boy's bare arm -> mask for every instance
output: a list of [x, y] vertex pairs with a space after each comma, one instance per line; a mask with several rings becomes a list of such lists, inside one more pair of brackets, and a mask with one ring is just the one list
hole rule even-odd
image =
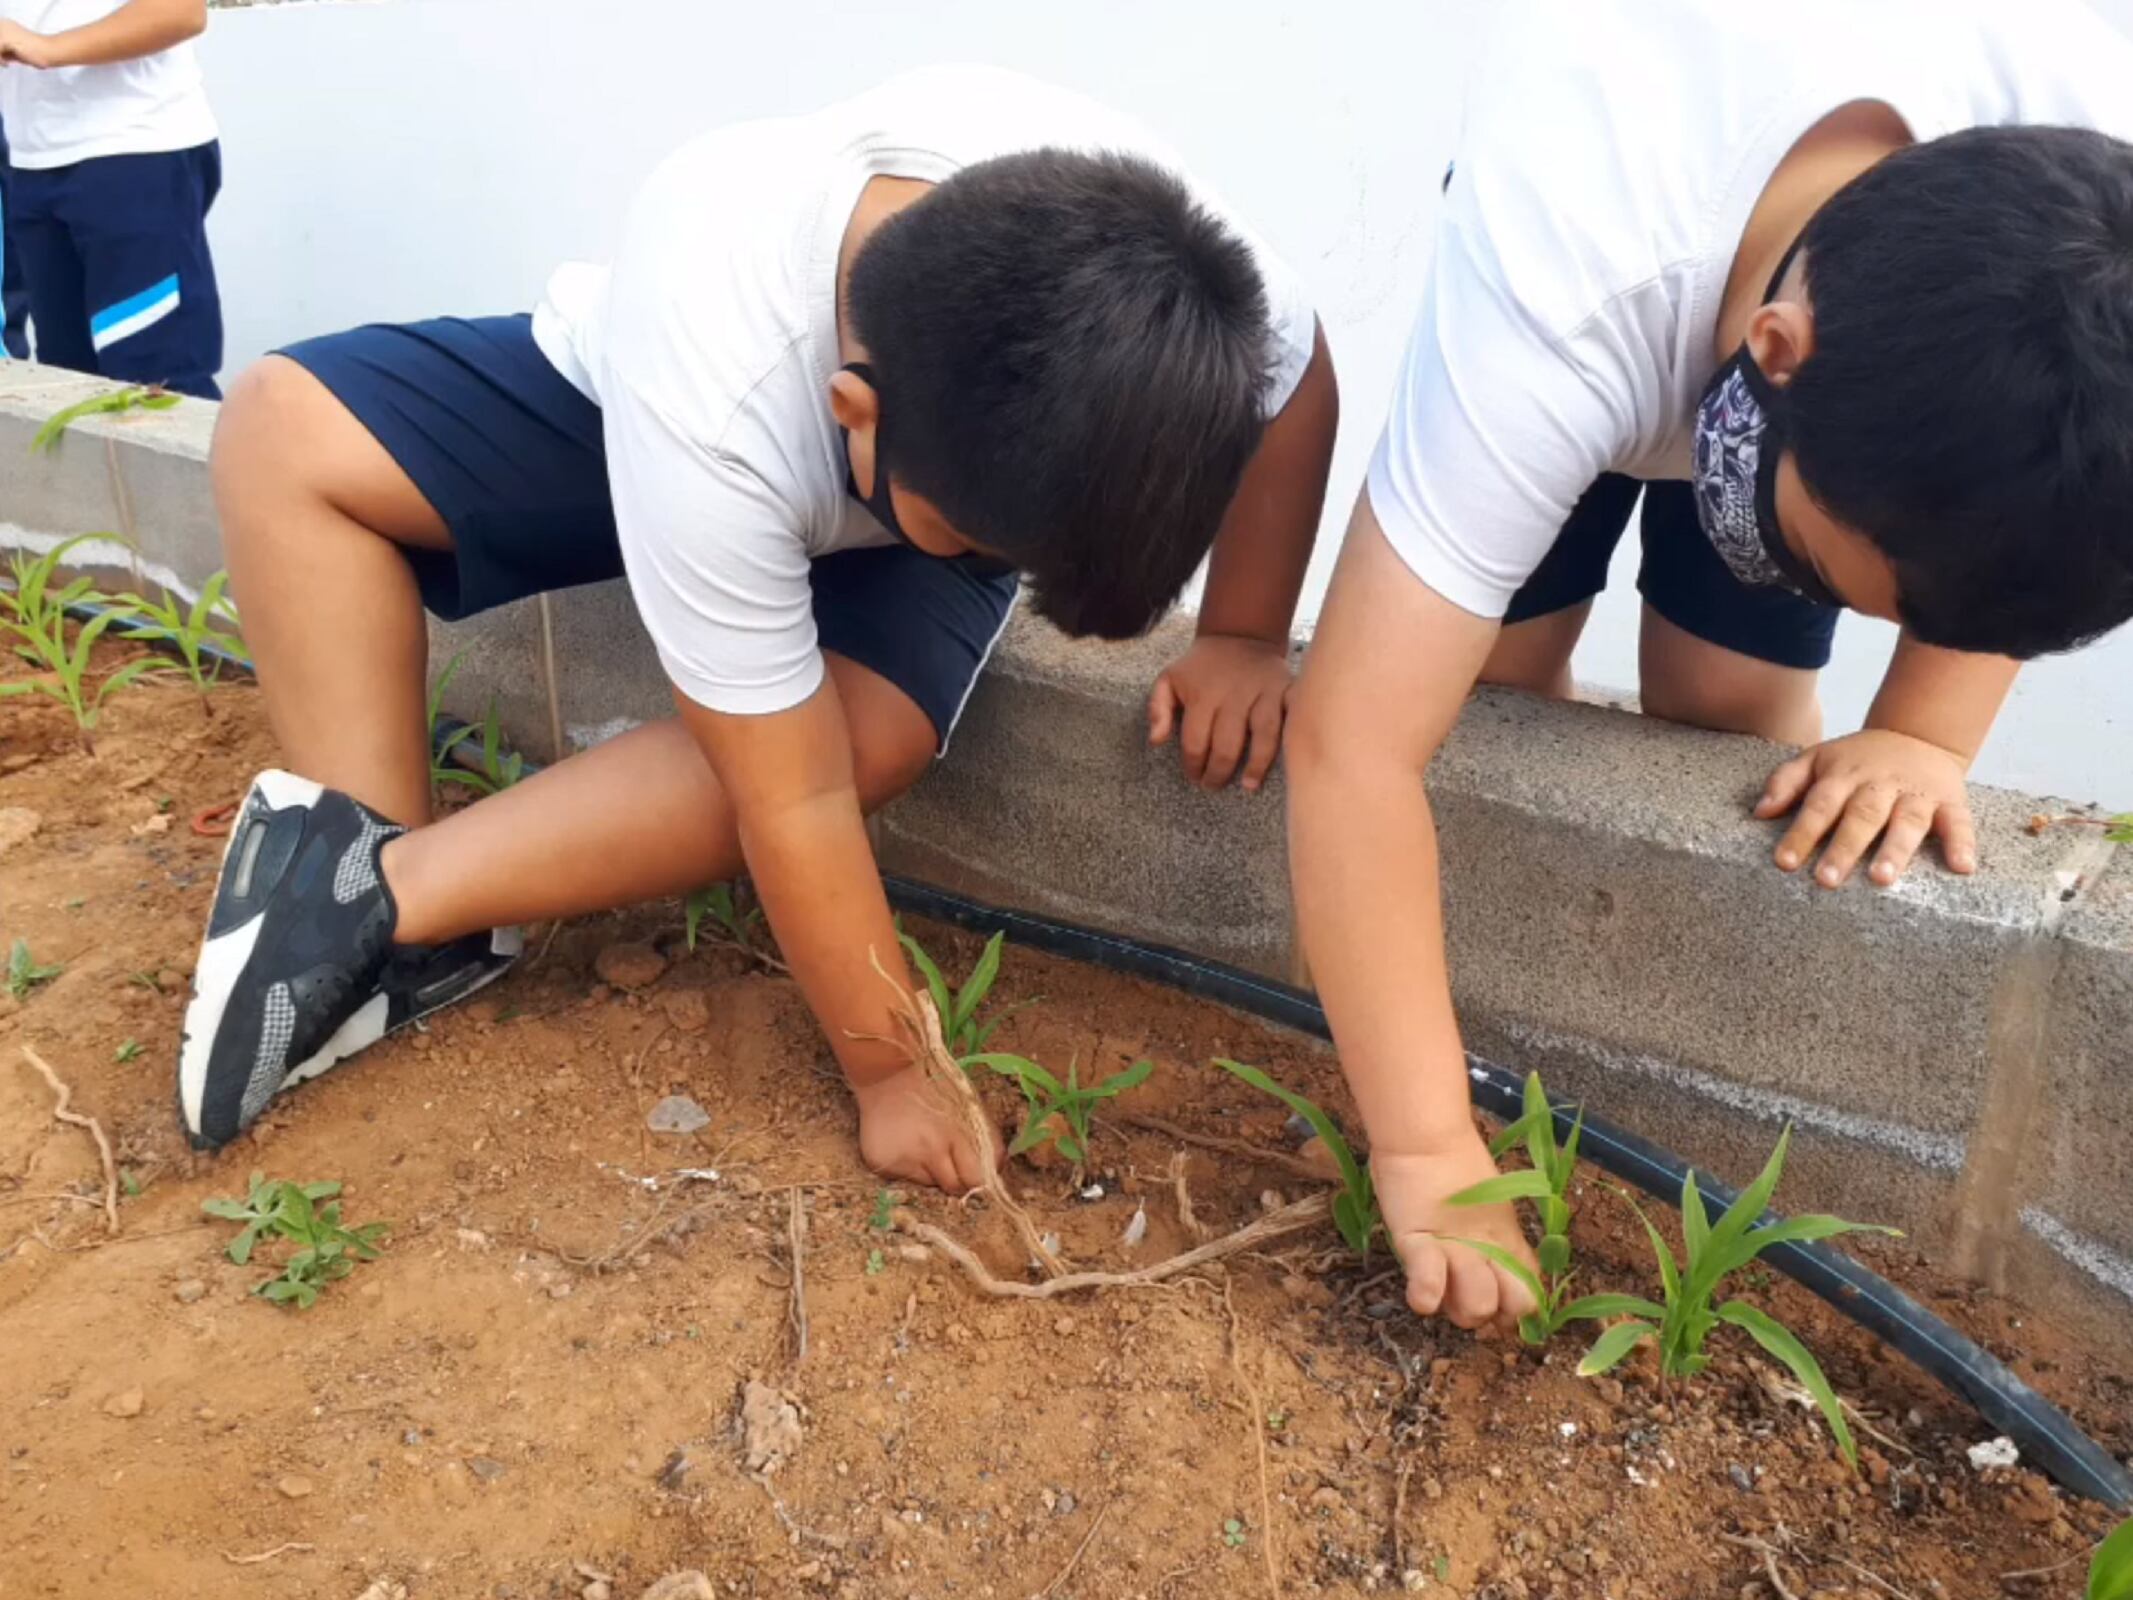
[[1870, 880], [1884, 888], [1897, 882], [1929, 835], [1939, 835], [1947, 865], [1958, 874], [1976, 870], [1976, 833], [1967, 795], [1967, 774], [2019, 672], [2019, 663], [2004, 657], [1968, 654], [1923, 644], [1905, 633], [1861, 732], [1814, 747], [1777, 769], [1756, 808], [1757, 816], [1771, 819], [1797, 809], [1797, 817], [1776, 848], [1777, 863], [1793, 872], [1827, 839], [1815, 877], [1826, 888], [1845, 883], [1860, 860], [1873, 850]]
[[1472, 1122], [1465, 1061], [1448, 982], [1435, 827], [1423, 781], [1425, 769], [1455, 722], [1500, 629], [1441, 598], [1410, 571], [1388, 543], [1365, 496], [1359, 501], [1297, 692], [1288, 763], [1290, 852], [1299, 925], [1309, 965], [1369, 1136], [1371, 1161], [1389, 1236], [1406, 1272], [1410, 1306], [1472, 1327], [1529, 1309], [1530, 1295], [1478, 1253], [1444, 1242], [1445, 1234], [1482, 1238], [1531, 1260], [1510, 1207], [1452, 1210], [1443, 1200], [1497, 1170]]
[[1187, 779], [1214, 789], [1226, 785], [1242, 765], [1244, 788], [1259, 789], [1278, 752], [1289, 684], [1288, 653], [1295, 608], [1315, 544], [1338, 421], [1338, 389], [1322, 328], [1308, 367], [1283, 410], [1269, 423], [1214, 542], [1194, 645], [1159, 677], [1148, 701], [1151, 743], [1178, 736]]
[[907, 973], [864, 824], [851, 763], [849, 734], [835, 686], [826, 679], [813, 696], [792, 710], [760, 717], [707, 711], [676, 691], [675, 704], [734, 808], [743, 855], [784, 957], [808, 1000], [860, 1105], [862, 1154], [876, 1170], [960, 1192], [976, 1185], [981, 1175], [974, 1148], [928, 1092], [922, 1074], [895, 1045], [890, 992], [875, 963], [906, 985]]
[[206, 0], [132, 0], [101, 20], [51, 34], [40, 34], [14, 24], [0, 22], [0, 65], [18, 65], [40, 69], [108, 64], [145, 57], [200, 35], [207, 25]]

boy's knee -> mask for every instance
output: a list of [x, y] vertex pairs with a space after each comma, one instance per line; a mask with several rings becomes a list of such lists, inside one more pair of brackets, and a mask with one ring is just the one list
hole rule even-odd
[[903, 794], [923, 776], [935, 756], [935, 739], [929, 722], [924, 728], [902, 727], [860, 734], [855, 738], [854, 759], [855, 782], [863, 810], [870, 813]]
[[1799, 674], [1787, 669], [1771, 669], [1766, 676], [1740, 675], [1717, 682], [1693, 683], [1650, 678], [1641, 687], [1641, 707], [1646, 714], [1693, 727], [1750, 735], [1781, 744], [1808, 746], [1821, 741], [1822, 712], [1813, 674]]

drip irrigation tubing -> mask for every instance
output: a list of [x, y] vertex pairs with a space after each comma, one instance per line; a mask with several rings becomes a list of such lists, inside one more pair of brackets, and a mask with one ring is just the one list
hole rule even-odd
[[[1885, 1279], [1824, 1243], [1785, 1243], [1766, 1250], [1758, 1259], [1790, 1277], [1968, 1401], [1986, 1422], [2017, 1444], [2023, 1458], [2069, 1490], [2120, 1509], [2133, 1505], [2133, 1473], [1996, 1357]], [[1182, 951], [981, 903], [901, 877], [884, 875], [890, 901], [899, 910], [986, 934], [1001, 932], [1025, 946], [1158, 983], [1330, 1042], [1326, 1014], [1309, 992]], [[1691, 1170], [1679, 1157], [1586, 1111], [1580, 1154], [1604, 1170], [1670, 1205], [1678, 1201]], [[1471, 1054], [1467, 1067], [1475, 1104], [1500, 1120], [1512, 1121], [1522, 1113], [1523, 1077]], [[1712, 1215], [1722, 1214], [1739, 1192], [1698, 1171], [1695, 1183]], [[1577, 1107], [1557, 1106], [1558, 1131], [1567, 1138]], [[1776, 1212], [1765, 1212], [1761, 1223], [1782, 1220]]]
[[[2025, 1459], [2070, 1491], [2120, 1510], [2133, 1506], [2133, 1473], [1996, 1357], [1887, 1280], [1825, 1243], [1783, 1243], [1758, 1258], [1803, 1286], [1966, 1400], [1984, 1421], [2014, 1442]], [[1178, 990], [1330, 1042], [1332, 1036], [1324, 1011], [1308, 991], [1183, 951], [968, 899], [897, 875], [883, 874], [890, 903], [899, 910], [986, 934], [1001, 932], [1031, 948]], [[1675, 1154], [1586, 1111], [1580, 1153], [1595, 1165], [1669, 1205], [1676, 1204], [1692, 1169]], [[1522, 1113], [1523, 1081], [1520, 1075], [1470, 1053], [1467, 1064], [1473, 1100], [1481, 1109], [1507, 1123]], [[1698, 1171], [1693, 1178], [1708, 1210], [1719, 1215], [1737, 1199], [1739, 1192]], [[1567, 1138], [1579, 1107], [1558, 1106], [1558, 1133]], [[202, 652], [249, 672], [251, 663], [205, 646]], [[441, 740], [462, 723], [440, 714], [432, 733]], [[531, 777], [540, 767], [528, 759], [522, 772]], [[1782, 1220], [1775, 1211], [1763, 1213], [1762, 1224]]]

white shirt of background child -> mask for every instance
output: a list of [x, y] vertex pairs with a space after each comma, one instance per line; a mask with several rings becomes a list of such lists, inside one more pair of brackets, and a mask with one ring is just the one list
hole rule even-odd
[[[217, 129], [191, 42], [182, 42], [146, 57], [104, 65], [37, 70], [17, 65], [0, 66], [0, 124], [4, 124], [13, 167], [46, 170], [106, 156], [161, 153], [192, 149], [217, 139]], [[127, 0], [0, 0], [0, 18], [44, 35], [103, 21]]]
[[1719, 305], [1747, 219], [1782, 157], [1826, 113], [1858, 101], [1891, 105], [1921, 141], [1980, 125], [2077, 125], [2133, 137], [2133, 43], [2074, 0], [1795, 0], [1764, 6], [1729, 0], [1511, 0], [1499, 13], [1492, 44], [1471, 87], [1468, 121], [1439, 226], [1431, 277], [1367, 486], [1373, 511], [1404, 562], [1437, 593], [1475, 615], [1497, 618], [1552, 545], [1580, 495], [1607, 471], [1652, 479], [1687, 478], [1693, 413], [1719, 361], [1714, 346]]
[[[1177, 160], [1133, 120], [1073, 93], [1007, 71], [954, 66], [922, 69], [813, 115], [751, 122], [704, 134], [662, 163], [632, 202], [610, 265], [560, 268], [534, 316], [534, 337], [555, 367], [602, 407], [611, 491], [632, 595], [670, 679], [695, 702], [718, 711], [759, 715], [794, 707], [813, 693], [824, 675], [811, 612], [809, 561], [832, 551], [894, 542], [846, 493], [846, 457], [826, 396], [839, 362], [835, 305], [837, 257], [849, 218], [867, 181], [885, 175], [940, 182], [971, 163], [1044, 146], [1135, 153], [1190, 181]], [[1312, 354], [1315, 319], [1298, 280], [1209, 194], [1192, 191], [1251, 245], [1266, 286], [1278, 353], [1269, 414], [1287, 401]]]

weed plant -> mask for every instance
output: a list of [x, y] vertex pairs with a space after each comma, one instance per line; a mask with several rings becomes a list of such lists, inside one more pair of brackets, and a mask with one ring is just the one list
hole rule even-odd
[[687, 948], [693, 952], [697, 948], [699, 936], [707, 922], [725, 940], [752, 954], [757, 949], [755, 938], [764, 921], [761, 908], [747, 902], [745, 890], [737, 883], [719, 882], [693, 891], [684, 899], [684, 929]]
[[308, 1310], [326, 1286], [349, 1275], [357, 1260], [374, 1260], [388, 1225], [376, 1222], [352, 1228], [342, 1226], [337, 1196], [342, 1186], [337, 1182], [296, 1183], [266, 1179], [254, 1171], [245, 1200], [211, 1199], [202, 1205], [207, 1215], [244, 1225], [227, 1247], [228, 1259], [241, 1266], [247, 1263], [260, 1239], [281, 1239], [295, 1246], [278, 1274], [258, 1284], [252, 1292], [269, 1301]]
[[[433, 787], [460, 786], [479, 796], [490, 796], [519, 782], [524, 775], [524, 758], [520, 753], [503, 749], [497, 706], [492, 696], [482, 724], [464, 724], [439, 741], [438, 726], [444, 694], [467, 654], [462, 650], [450, 659], [432, 687], [428, 698], [427, 715]], [[479, 768], [470, 767], [455, 758], [455, 752], [468, 741], [479, 738]]]
[[982, 1052], [999, 1026], [1016, 1012], [1039, 1002], [1033, 999], [1017, 1003], [981, 1023], [978, 1014], [997, 980], [1004, 947], [1004, 933], [996, 933], [985, 945], [967, 980], [952, 992], [939, 965], [911, 934], [898, 930], [898, 939], [925, 982], [941, 1025], [944, 1040], [951, 1055], [968, 1069]]
[[57, 977], [65, 970], [62, 964], [42, 965], [36, 962], [26, 939], [19, 937], [13, 941], [7, 965], [7, 988], [11, 996], [18, 1001], [25, 999], [35, 989]]

